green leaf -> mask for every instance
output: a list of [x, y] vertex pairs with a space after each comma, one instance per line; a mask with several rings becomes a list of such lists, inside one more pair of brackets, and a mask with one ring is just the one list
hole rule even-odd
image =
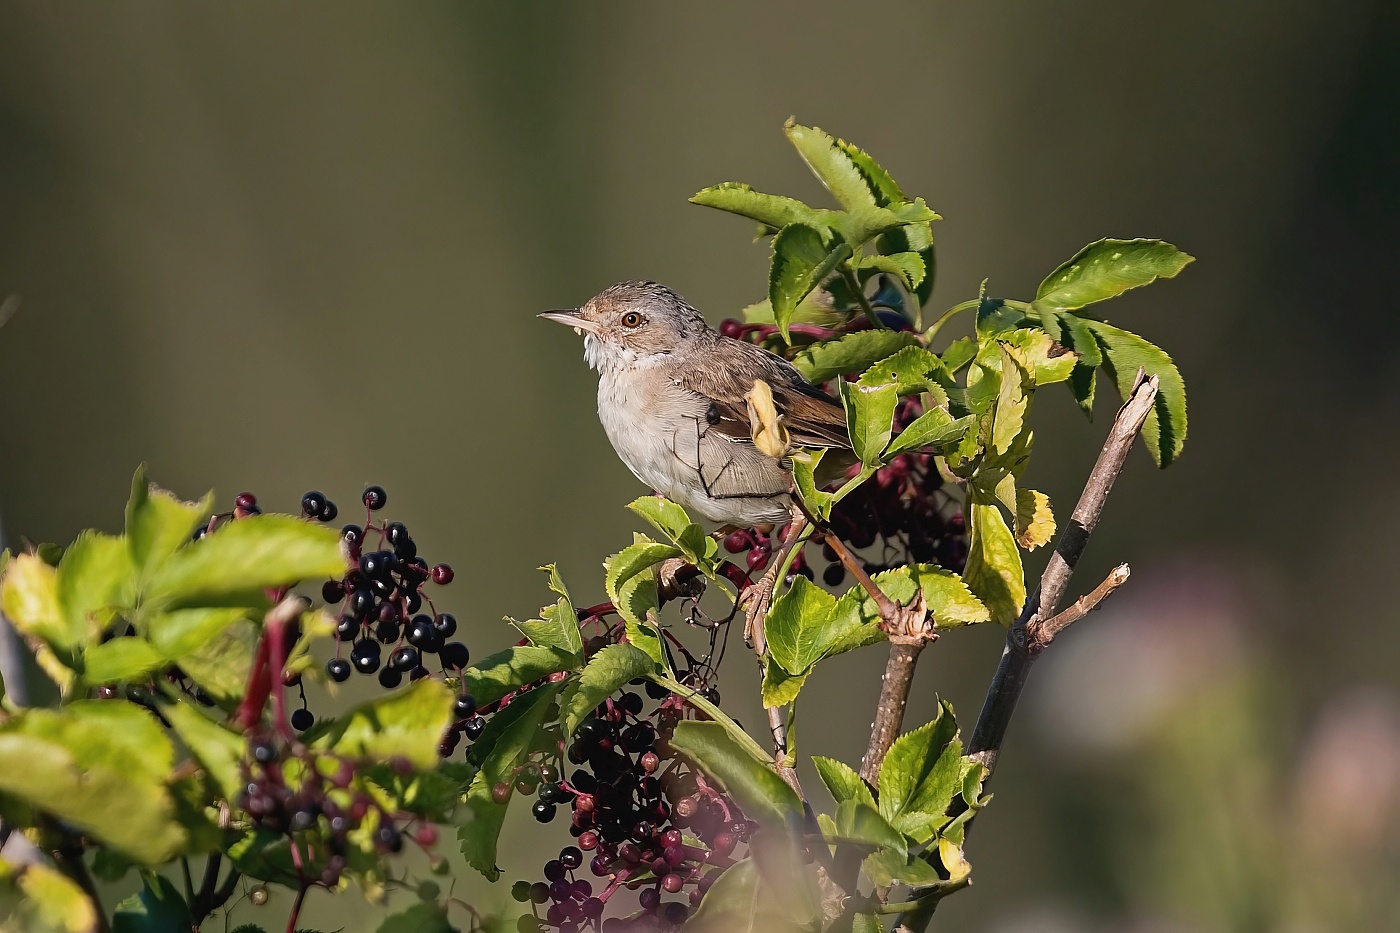
[[554, 563], [538, 568], [548, 574], [550, 589], [561, 597], [553, 606], [545, 607], [542, 611], [543, 620], [533, 620], [524, 622], [510, 621], [535, 647], [554, 647], [575, 655], [582, 655], [583, 642], [578, 623], [578, 618], [570, 597]]
[[607, 697], [618, 690], [629, 681], [653, 672], [657, 663], [645, 652], [630, 644], [613, 644], [605, 647], [596, 653], [584, 668], [575, 689], [569, 697], [564, 710], [565, 731], [571, 735], [583, 720]]
[[214, 532], [176, 552], [154, 572], [146, 598], [149, 603], [166, 608], [259, 604], [264, 590], [292, 585], [302, 581], [342, 576], [348, 565], [337, 530], [279, 514], [260, 514], [224, 524]]
[[221, 705], [237, 704], [246, 689], [259, 636], [259, 627], [248, 618], [240, 618], [225, 626], [191, 652], [178, 655], [175, 659], [181, 669]]
[[480, 768], [470, 785], [464, 799], [469, 818], [457, 829], [461, 850], [469, 865], [494, 882], [501, 872], [496, 865], [497, 842], [509, 803], [497, 804], [492, 797], [492, 790], [497, 783], [514, 784], [516, 766], [535, 745], [542, 722], [562, 684], [551, 684], [536, 688], [515, 699], [504, 709], [493, 715], [472, 749]]
[[100, 684], [129, 682], [169, 663], [169, 659], [146, 641], [138, 637], [119, 637], [88, 649], [84, 656], [83, 679], [91, 684]]
[[5, 615], [21, 633], [35, 637], [59, 648], [74, 648], [80, 643], [81, 632], [75, 632], [69, 627], [61, 607], [57, 589], [57, 571], [36, 555], [25, 553], [18, 555], [8, 562], [0, 591], [0, 604]]
[[660, 496], [653, 495], [638, 498], [629, 504], [628, 508], [651, 524], [674, 544], [689, 562], [702, 567], [717, 554], [717, 545], [699, 524], [692, 522], [682, 506]]
[[887, 170], [866, 152], [853, 144], [842, 140], [837, 140], [836, 145], [850, 160], [860, 172], [877, 205], [884, 206], [905, 203], [909, 200], [900, 187]]
[[153, 872], [143, 872], [143, 890], [118, 903], [113, 916], [112, 933], [174, 933], [178, 931], [193, 929], [194, 920], [187, 905], [174, 885], [167, 879]]
[[947, 404], [948, 396], [944, 387], [953, 385], [952, 376], [947, 371], [938, 357], [920, 346], [908, 346], [889, 357], [873, 365], [860, 379], [859, 384], [872, 387], [893, 383], [901, 396], [925, 391], [933, 396], [933, 404], [937, 406]]
[[0, 929], [9, 933], [96, 933], [98, 922], [95, 906], [80, 886], [58, 871], [40, 862], [16, 867], [0, 858]]
[[853, 915], [851, 933], [884, 933], [884, 925], [877, 914], [858, 912]]
[[908, 332], [878, 329], [859, 331], [814, 344], [802, 350], [792, 360], [794, 366], [813, 384], [823, 383], [837, 376], [864, 371], [875, 362], [884, 359], [915, 342], [914, 336]]
[[771, 657], [765, 661], [763, 680], [761, 686], [761, 701], [766, 709], [785, 705], [794, 701], [805, 683], [807, 677], [806, 673], [794, 675], [785, 670]]
[[769, 283], [769, 299], [776, 324], [784, 340], [791, 343], [788, 328], [797, 305], [824, 281], [837, 265], [852, 254], [852, 246], [844, 241], [828, 245], [822, 231], [804, 223], [794, 223], [783, 227], [773, 239]]
[[1138, 368], [1142, 367], [1149, 376], [1157, 376], [1159, 380], [1159, 393], [1142, 429], [1142, 437], [1157, 466], [1164, 468], [1176, 460], [1182, 451], [1187, 433], [1187, 406], [1184, 382], [1175, 365], [1167, 353], [1139, 336], [1099, 321], [1085, 320], [1085, 324], [1094, 334], [1102, 350], [1105, 370], [1113, 380], [1122, 398], [1127, 399], [1131, 392]]
[[881, 457], [891, 438], [894, 412], [898, 402], [897, 384], [891, 383], [879, 386], [872, 386], [843, 382], [839, 383], [841, 398], [846, 412], [848, 432], [856, 456], [867, 466], [874, 467], [882, 463]]
[[983, 296], [978, 303], [975, 328], [978, 339], [984, 345], [992, 339], [1020, 327], [1025, 319], [1025, 314], [1020, 310], [1011, 306], [1004, 300]]
[[876, 254], [863, 257], [856, 266], [862, 272], [883, 273], [897, 276], [911, 292], [925, 279], [926, 269], [924, 258], [917, 252], [902, 252], [888, 255]]
[[905, 837], [887, 821], [874, 806], [856, 799], [846, 799], [839, 804], [835, 816], [835, 823], [838, 836], [843, 843], [893, 849], [902, 855], [908, 853]]
[[884, 458], [888, 460], [905, 451], [930, 448], [940, 453], [961, 441], [977, 424], [977, 416], [969, 415], [955, 420], [943, 408], [931, 408], [910, 423], [890, 444], [884, 453]]
[[940, 356], [948, 372], [955, 373], [974, 359], [977, 354], [977, 343], [972, 337], [963, 337], [950, 343]]
[[1055, 341], [1050, 334], [1040, 329], [1022, 328], [1004, 336], [1003, 341], [1020, 351], [1020, 358], [1024, 366], [1033, 375], [1035, 387], [1064, 381], [1068, 379], [1079, 361], [1078, 355]]
[[426, 677], [394, 693], [358, 706], [336, 720], [332, 728], [314, 744], [318, 747], [331, 749], [343, 756], [381, 760], [404, 757], [420, 770], [430, 770], [438, 765], [437, 748], [452, 718], [453, 691], [443, 682]]
[[68, 632], [78, 642], [95, 640], [108, 625], [116, 608], [130, 605], [133, 590], [132, 569], [125, 541], [121, 538], [85, 530], [65, 551], [58, 568], [56, 585]]
[[185, 842], [186, 833], [174, 819], [174, 804], [163, 782], [173, 763], [173, 748], [154, 718], [133, 704], [78, 700], [61, 710], [31, 709], [0, 724], [0, 790], [68, 822], [144, 864], [158, 864], [171, 858]]
[[149, 579], [151, 571], [189, 541], [195, 528], [209, 516], [212, 505], [212, 493], [197, 502], [185, 502], [148, 481], [144, 464], [135, 472], [125, 512], [126, 524], [125, 544], [128, 550], [131, 567], [142, 581]]
[[733, 797], [748, 816], [768, 825], [784, 828], [801, 819], [802, 805], [796, 794], [768, 763], [753, 755], [749, 749], [734, 739], [722, 724], [712, 722], [682, 721], [676, 725], [670, 744], [676, 751], [685, 755], [710, 778], [718, 782]]
[[628, 601], [622, 598], [623, 588], [626, 583], [664, 561], [681, 555], [680, 549], [672, 545], [642, 539], [612, 557], [607, 564], [605, 578], [605, 588], [624, 618], [630, 621], [641, 621], [645, 615], [644, 610], [638, 614], [634, 607], [627, 605]]
[[932, 838], [938, 826], [947, 821], [946, 811], [952, 800], [962, 789], [962, 745], [957, 739], [957, 726], [951, 707], [941, 702], [938, 718], [899, 737], [891, 747], [881, 767], [879, 778], [879, 811], [893, 826], [922, 844]]
[[768, 929], [775, 906], [772, 900], [760, 896], [758, 864], [751, 858], [745, 858], [724, 871], [706, 894], [699, 908], [687, 925], [699, 931], [740, 931], [750, 933], [758, 929]]
[[1019, 551], [1011, 530], [996, 505], [974, 500], [968, 507], [969, 543], [963, 579], [969, 589], [990, 611], [992, 620], [1009, 626], [1018, 617], [1026, 597], [1024, 574]]
[[1023, 430], [1034, 380], [1028, 372], [1018, 351], [1004, 342], [998, 342], [1001, 361], [1001, 373], [993, 425], [992, 446], [997, 454], [1006, 454]]
[[873, 885], [886, 886], [896, 883], [918, 886], [936, 884], [944, 880], [928, 862], [914, 855], [902, 855], [897, 850], [886, 849], [870, 854], [862, 864], [862, 869]]
[[[784, 127], [785, 134], [812, 171], [843, 207], [851, 211], [878, 206], [872, 186], [851, 156], [850, 147], [840, 144], [830, 135], [818, 128], [804, 126], [789, 120]], [[866, 156], [868, 166], [875, 163]]]
[[932, 293], [936, 276], [936, 262], [934, 238], [931, 223], [925, 222], [902, 225], [884, 232], [876, 239], [876, 245], [881, 253], [889, 255], [911, 252], [919, 256], [925, 268], [925, 274], [919, 285], [912, 292], [921, 307], [927, 303]]
[[753, 757], [761, 761], [772, 762], [771, 756], [731, 718], [719, 706], [707, 699], [695, 687], [681, 684], [668, 674], [658, 671], [647, 676], [650, 680], [665, 687], [685, 700], [687, 704], [701, 711], [729, 732], [733, 741], [744, 748]]
[[1069, 386], [1079, 406], [1087, 416], [1092, 417], [1092, 407], [1095, 394], [1097, 369], [1103, 362], [1102, 354], [1093, 333], [1083, 319], [1071, 313], [1046, 312], [1041, 315], [1041, 320], [1059, 324], [1059, 341], [1072, 349], [1079, 357], [1070, 377]]
[[810, 450], [805, 457], [793, 456], [792, 461], [792, 469], [795, 487], [802, 502], [810, 513], [820, 521], [827, 520], [836, 501], [835, 494], [823, 491], [817, 487], [816, 473], [825, 453], [825, 449]]
[[832, 212], [815, 209], [796, 199], [758, 192], [745, 183], [725, 182], [701, 190], [688, 200], [693, 203], [737, 214], [752, 219], [769, 228], [778, 229], [793, 223], [805, 223], [815, 225], [826, 225]]
[[1037, 309], [1072, 310], [1114, 297], [1130, 289], [1148, 284], [1159, 278], [1174, 278], [1194, 258], [1166, 242], [1153, 239], [1104, 239], [1088, 245], [1049, 275], [1038, 287], [1033, 307]]
[[403, 911], [387, 916], [377, 928], [376, 933], [457, 933], [457, 928], [450, 923], [445, 909], [435, 902], [420, 902]]
[[799, 575], [795, 579], [791, 587], [774, 600], [764, 624], [769, 654], [789, 673], [802, 674], [812, 667], [822, 656], [827, 643], [828, 620], [837, 603], [836, 597]]
[[211, 780], [228, 801], [235, 800], [245, 785], [239, 768], [246, 749], [243, 737], [212, 721], [192, 705], [184, 702], [176, 702], [163, 708], [162, 713], [193, 756], [205, 770]]
[[858, 773], [839, 760], [814, 755], [812, 760], [822, 781], [838, 804], [852, 799], [872, 807], [876, 806], [871, 789], [860, 777]]
[[248, 618], [248, 610], [240, 607], [228, 608], [188, 609], [156, 614], [147, 617], [144, 626], [146, 636], [154, 647], [168, 658], [181, 658], [197, 651], [217, 638], [238, 620]]

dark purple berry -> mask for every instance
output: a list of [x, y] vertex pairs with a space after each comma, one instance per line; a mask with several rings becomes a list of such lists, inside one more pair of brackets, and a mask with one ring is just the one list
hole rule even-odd
[[293, 728], [299, 732], [303, 732], [310, 728], [314, 722], [314, 716], [309, 709], [301, 708], [292, 712], [290, 716], [290, 723]]
[[433, 626], [440, 638], [445, 640], [451, 637], [457, 631], [457, 622], [454, 616], [448, 613], [440, 613], [433, 618]]
[[401, 672], [409, 672], [419, 664], [419, 653], [415, 648], [408, 646], [403, 646], [392, 653], [389, 664], [395, 669]]
[[465, 694], [457, 697], [454, 703], [454, 718], [457, 720], [465, 720], [472, 716], [475, 712], [477, 705], [474, 697], [469, 694]]
[[333, 522], [338, 516], [338, 507], [333, 501], [327, 500], [325, 505], [317, 517], [321, 521], [327, 523]]
[[235, 499], [235, 507], [242, 510], [248, 510], [257, 507], [257, 500], [255, 495], [250, 492], [241, 492]]
[[737, 530], [725, 536], [723, 543], [726, 550], [730, 553], [739, 553], [745, 551], [750, 547], [751, 541], [748, 533], [742, 530]]
[[427, 653], [435, 653], [442, 643], [440, 637], [437, 633], [431, 617], [425, 614], [421, 614], [413, 617], [407, 627], [406, 638], [410, 644]]
[[450, 642], [440, 648], [439, 655], [443, 665], [449, 669], [465, 669], [470, 661], [470, 655], [466, 645], [461, 642]]
[[364, 490], [362, 500], [365, 506], [372, 511], [381, 509], [387, 502], [387, 495], [385, 491], [381, 486], [373, 485]]
[[336, 658], [327, 662], [326, 669], [329, 676], [334, 682], [341, 683], [347, 680], [351, 674], [351, 666], [349, 662], [341, 658]]
[[559, 861], [566, 869], [573, 870], [581, 866], [583, 858], [580, 849], [574, 846], [568, 846], [561, 850], [559, 857]]
[[341, 581], [335, 580], [328, 580], [323, 584], [322, 591], [322, 597], [324, 602], [328, 604], [332, 604], [340, 602], [345, 596], [344, 586]]
[[360, 569], [368, 578], [385, 580], [396, 565], [396, 559], [391, 551], [382, 550], [369, 552], [362, 555], [360, 561]]
[[679, 902], [669, 902], [664, 909], [664, 917], [667, 923], [678, 927], [684, 923], [689, 915], [689, 910], [685, 905]]
[[347, 524], [341, 528], [341, 538], [353, 547], [357, 548], [361, 545], [364, 535], [363, 529], [358, 524]]
[[530, 900], [530, 894], [531, 884], [525, 880], [515, 881], [511, 888], [511, 896], [516, 902], [524, 903]]
[[537, 801], [532, 807], [531, 812], [534, 818], [541, 823], [547, 823], [552, 821], [556, 814], [556, 805]]
[[301, 507], [303, 516], [311, 518], [319, 517], [327, 504], [327, 500], [324, 494], [318, 491], [309, 491], [302, 496]]
[[431, 574], [431, 578], [434, 583], [438, 585], [447, 585], [451, 583], [454, 578], [454, 572], [452, 567], [445, 563], [439, 563], [432, 568]]
[[356, 643], [351, 651], [351, 661], [356, 669], [363, 674], [371, 674], [379, 669], [381, 660], [381, 651], [379, 643], [366, 638]]
[[385, 666], [379, 669], [378, 680], [380, 685], [386, 689], [395, 689], [401, 684], [403, 675], [398, 671], [389, 666]]
[[463, 727], [463, 732], [469, 740], [474, 741], [480, 736], [486, 725], [486, 720], [478, 716], [467, 720]]
[[374, 605], [375, 595], [370, 589], [363, 587], [357, 587], [350, 596], [347, 608], [356, 619], [363, 619]]
[[336, 635], [339, 640], [344, 641], [352, 641], [358, 634], [361, 626], [357, 620], [349, 616], [342, 616], [337, 620], [336, 629]]
[[660, 902], [660, 893], [655, 887], [648, 887], [641, 891], [638, 899], [639, 905], [643, 910], [650, 911], [654, 911], [658, 906]]

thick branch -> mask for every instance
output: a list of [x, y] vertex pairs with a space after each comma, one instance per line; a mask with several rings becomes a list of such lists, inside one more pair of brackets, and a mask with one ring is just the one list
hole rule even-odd
[[995, 768], [1004, 737], [1033, 661], [1044, 647], [1035, 636], [1042, 631], [1042, 620], [1053, 616], [1087, 544], [1100, 519], [1107, 498], [1159, 393], [1156, 376], [1138, 382], [1128, 401], [1120, 409], [1068, 523], [1061, 534], [1038, 587], [1008, 634], [1007, 645], [988, 691], [984, 705], [968, 745], [970, 756], [984, 765], [990, 774]]
[[[1158, 395], [1158, 378], [1145, 378], [1140, 370], [1132, 392], [1120, 410], [1068, 523], [1061, 535], [1037, 589], [1028, 600], [1011, 631], [968, 745], [969, 755], [987, 768], [988, 780], [996, 767], [1004, 737], [1033, 663], [1055, 636], [1096, 606], [1128, 578], [1128, 567], [1120, 564], [1100, 586], [1057, 617], [1055, 611], [1066, 590], [1078, 562], [1102, 514], [1103, 506]], [[900, 916], [893, 933], [924, 933], [938, 902], [934, 899]]]
[[875, 787], [883, 760], [899, 734], [918, 657], [926, 641], [892, 642], [873, 722], [868, 747], [861, 763], [860, 776], [869, 784]]

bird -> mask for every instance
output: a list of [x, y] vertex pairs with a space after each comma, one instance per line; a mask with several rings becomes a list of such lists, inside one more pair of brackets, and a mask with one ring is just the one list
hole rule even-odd
[[637, 478], [653, 490], [720, 528], [771, 526], [785, 521], [792, 512], [792, 457], [796, 448], [849, 450], [844, 407], [804, 377], [790, 362], [756, 345], [715, 332], [700, 313], [672, 289], [652, 281], [627, 281], [611, 286], [577, 308], [542, 312], [539, 317], [570, 326], [584, 337], [584, 359], [598, 374], [598, 417], [618, 456]]

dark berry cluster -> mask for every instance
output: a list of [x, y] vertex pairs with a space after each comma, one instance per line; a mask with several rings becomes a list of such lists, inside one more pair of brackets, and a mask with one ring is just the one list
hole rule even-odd
[[[535, 775], [525, 774], [514, 787], [501, 783], [492, 792], [503, 803], [513, 791], [537, 793], [532, 812], [539, 822], [552, 822], [560, 805], [570, 807], [570, 832], [577, 841], [544, 866], [544, 882], [517, 882], [511, 891], [517, 900], [530, 903], [533, 912], [521, 920], [520, 933], [530, 933], [543, 927], [571, 933], [589, 926], [606, 930], [671, 928], [682, 924], [732, 858], [736, 846], [747, 840], [755, 828], [728, 798], [714, 789], [684, 760], [674, 755], [667, 742], [677, 723], [691, 711], [682, 698], [650, 682], [645, 691], [655, 703], [648, 714], [642, 694], [628, 689], [604, 701], [574, 734], [563, 755], [574, 768], [566, 781], [552, 765], [539, 766]], [[640, 911], [629, 919], [601, 919], [607, 904], [622, 891], [634, 892]], [[599, 891], [582, 875], [585, 856], [589, 873], [599, 880]]]
[[[354, 566], [342, 579], [325, 582], [321, 593], [328, 607], [341, 605], [336, 631], [337, 654], [325, 667], [332, 680], [343, 683], [353, 672], [378, 675], [379, 683], [388, 690], [399, 686], [406, 677], [412, 681], [429, 675], [428, 658], [435, 655], [444, 673], [467, 667], [471, 656], [465, 643], [452, 639], [457, 631], [457, 621], [450, 613], [438, 612], [423, 588], [429, 582], [442, 586], [453, 581], [453, 569], [445, 563], [430, 566], [420, 554], [408, 528], [402, 522], [375, 522], [372, 514], [385, 506], [388, 497], [382, 487], [372, 485], [362, 494], [367, 516], [364, 525], [348, 524], [341, 530]], [[303, 511], [310, 516], [315, 509], [334, 508], [319, 492], [308, 492], [303, 499]], [[348, 658], [341, 656], [348, 646]]]
[[[955, 497], [946, 492], [931, 454], [914, 452], [899, 455], [875, 473], [872, 478], [845, 497], [832, 512], [830, 529], [855, 549], [873, 554], [861, 562], [869, 573], [909, 563], [934, 563], [951, 570], [962, 571], [967, 555], [964, 520]], [[788, 528], [784, 525], [771, 538], [753, 529], [738, 529], [725, 537], [723, 544], [731, 554], [745, 553], [750, 572], [764, 571]], [[821, 551], [826, 563], [821, 577], [828, 586], [840, 586], [847, 574], [832, 548], [822, 543]], [[896, 434], [924, 412], [919, 402], [912, 398], [903, 400], [896, 412], [894, 430]], [[790, 573], [815, 578], [803, 551], [797, 552]], [[852, 476], [860, 467], [851, 467]]]
[[[439, 833], [434, 825], [420, 821], [410, 834], [400, 825], [414, 822], [413, 815], [388, 812], [369, 795], [355, 788], [356, 763], [297, 744], [279, 743], [273, 731], [249, 737], [249, 755], [244, 765], [245, 787], [233, 803], [256, 828], [293, 838], [296, 869], [306, 883], [334, 887], [347, 867], [351, 833], [363, 827], [371, 827], [374, 848], [381, 856], [402, 851], [406, 837], [426, 850], [435, 844]], [[406, 761], [390, 761], [390, 766], [406, 775], [413, 767]]]

